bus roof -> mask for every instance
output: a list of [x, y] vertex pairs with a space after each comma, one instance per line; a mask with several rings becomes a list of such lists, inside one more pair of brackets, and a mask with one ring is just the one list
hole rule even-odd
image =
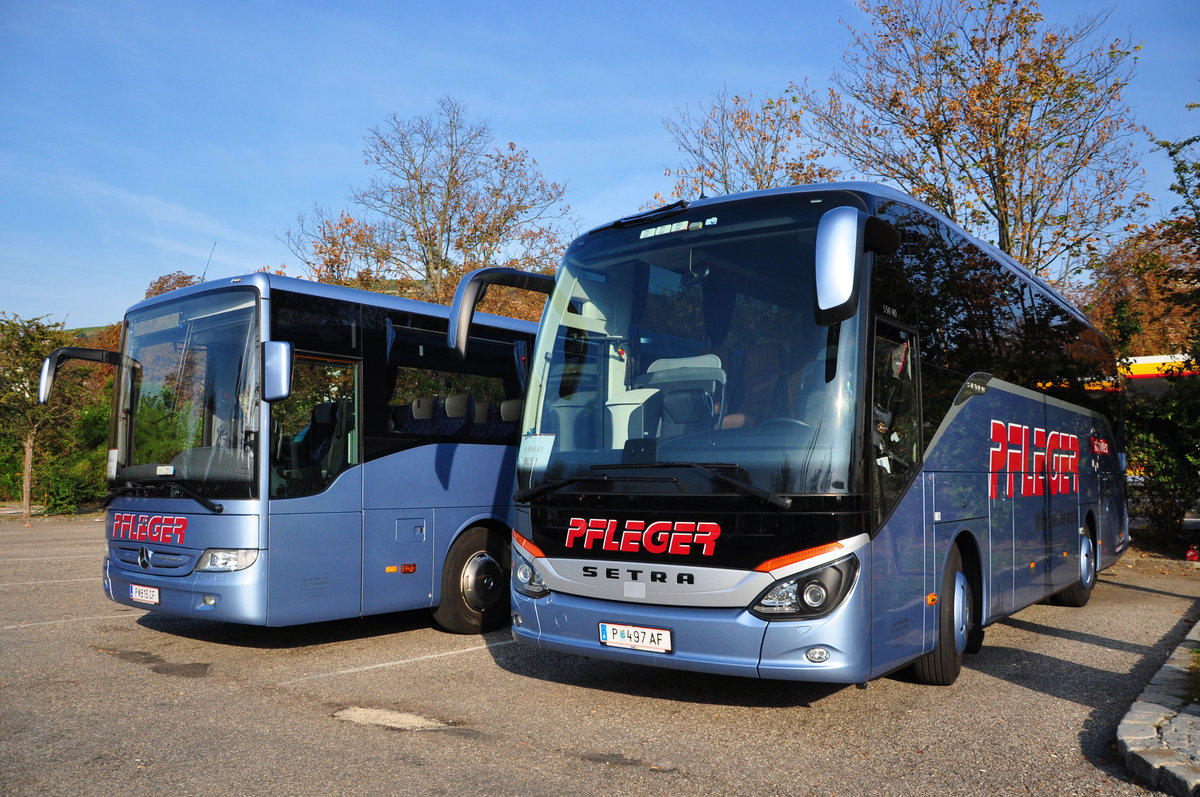
[[[262, 272], [256, 272], [241, 276], [216, 279], [177, 289], [136, 303], [126, 313], [134, 311], [165, 301], [215, 291], [227, 290], [237, 286], [250, 286], [256, 288], [264, 299], [270, 300], [271, 290], [282, 290], [319, 297], [356, 303], [403, 312], [449, 320], [450, 307], [402, 297]], [[536, 329], [536, 323], [478, 312], [474, 317], [473, 323], [501, 329], [528, 333]]]
[[[930, 206], [891, 186], [863, 181], [844, 181], [840, 182], [818, 183], [756, 190], [727, 195], [709, 196], [687, 201], [679, 209], [703, 208], [711, 205], [769, 197], [824, 192], [844, 191], [854, 193], [867, 200], [869, 205], [874, 205], [876, 200], [898, 201], [915, 207], [933, 216], [973, 243], [995, 260], [1023, 278], [1034, 283], [1064, 309], [1089, 327], [1095, 328], [1082, 312], [1064, 297], [1045, 279], [1035, 274], [993, 244], [981, 240], [965, 230], [956, 222]], [[656, 209], [626, 217], [592, 229], [589, 233], [598, 231], [615, 223], [637, 223], [639, 215], [652, 216]]]

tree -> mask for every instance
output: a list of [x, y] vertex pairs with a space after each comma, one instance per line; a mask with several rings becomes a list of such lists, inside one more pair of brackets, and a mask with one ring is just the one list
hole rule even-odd
[[1106, 44], [1099, 41], [1108, 13], [1085, 18], [1069, 28], [1046, 23], [1034, 0], [859, 0], [859, 8], [871, 19], [868, 31], [850, 29], [852, 42], [843, 55], [844, 70], [833, 75], [826, 95], [793, 83], [791, 96], [808, 110], [806, 132], [847, 160], [864, 176], [891, 181], [1000, 248], [1038, 274], [1064, 285], [1115, 223], [1128, 219], [1148, 202], [1141, 190], [1135, 140], [1146, 132], [1134, 123], [1121, 94], [1133, 75], [1137, 48], [1117, 38]]
[[1200, 266], [1200, 250], [1193, 251], [1178, 238], [1175, 232], [1183, 221], [1177, 218], [1145, 226], [1093, 261], [1090, 270], [1092, 283], [1080, 293], [1080, 301], [1093, 321], [1116, 344], [1121, 356], [1140, 356], [1178, 353], [1186, 350], [1197, 326], [1199, 307], [1187, 297], [1191, 286], [1186, 277]]
[[73, 417], [74, 403], [67, 394], [68, 380], [64, 379], [62, 385], [56, 384], [59, 396], [47, 405], [38, 403], [38, 390], [42, 361], [54, 348], [72, 343], [73, 338], [64, 331], [62, 323], [46, 323], [43, 317], [24, 319], [0, 311], [0, 419], [20, 443], [23, 451], [22, 472], [22, 513], [24, 517], [31, 517], [34, 458], [41, 435], [51, 428], [64, 425]]
[[[826, 155], [824, 149], [801, 149], [798, 143], [805, 140], [798, 123], [803, 112], [785, 97], [755, 102], [753, 96], [728, 95], [724, 90], [713, 96], [707, 105], [700, 103], [695, 114], [687, 105], [680, 111], [678, 120], [664, 120], [664, 125], [685, 158], [683, 166], [667, 170], [666, 176], [676, 178], [671, 195], [678, 199], [695, 197], [710, 191], [722, 194], [835, 179], [838, 171], [820, 164], [820, 159]], [[667, 201], [657, 194], [656, 205]]]
[[[1181, 200], [1168, 217], [1139, 230], [1097, 262], [1093, 270], [1094, 281], [1088, 296], [1089, 310], [1097, 324], [1115, 340], [1123, 356], [1187, 353], [1188, 361], [1181, 370], [1195, 372], [1200, 365], [1200, 225], [1200, 157], [1197, 152], [1200, 135], [1180, 141], [1156, 141], [1156, 146], [1172, 160], [1176, 180], [1171, 187]], [[1147, 541], [1170, 547], [1200, 541], [1183, 537], [1183, 520], [1200, 495], [1200, 387], [1200, 376], [1171, 375], [1153, 391], [1143, 391], [1131, 383], [1126, 408], [1126, 440], [1132, 469], [1137, 475], [1138, 492], [1144, 499], [1141, 508], [1148, 520]]]
[[387, 245], [378, 241], [374, 227], [342, 211], [336, 219], [323, 207], [315, 205], [311, 214], [298, 216], [296, 229], [287, 231], [281, 239], [305, 266], [310, 276], [318, 282], [350, 286], [371, 290], [387, 290], [390, 286], [389, 276], [393, 271], [391, 250]]
[[202, 281], [200, 277], [185, 273], [181, 269], [169, 274], [163, 275], [152, 281], [147, 288], [144, 298], [150, 298], [179, 288], [197, 284]]
[[[375, 172], [366, 187], [354, 191], [349, 199], [361, 212], [334, 217], [319, 208], [311, 217], [300, 217], [298, 230], [287, 233], [283, 240], [317, 278], [376, 289], [389, 288], [416, 299], [448, 304], [460, 277], [473, 268], [499, 265], [552, 274], [573, 231], [563, 185], [546, 179], [529, 153], [512, 143], [494, 148], [491, 128], [485, 121], [468, 119], [466, 106], [449, 97], [439, 100], [434, 114], [403, 119], [394, 114], [366, 135], [364, 157]], [[514, 301], [499, 291], [489, 294], [488, 310], [501, 311]]]

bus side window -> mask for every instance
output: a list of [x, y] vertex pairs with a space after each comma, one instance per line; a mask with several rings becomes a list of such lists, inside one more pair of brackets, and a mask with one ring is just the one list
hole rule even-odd
[[301, 357], [297, 357], [294, 368], [293, 389], [289, 399], [271, 404], [271, 475], [270, 494], [272, 498], [297, 497], [316, 494], [327, 488], [340, 473], [358, 462], [356, 410], [357, 404], [357, 364], [353, 362]]
[[921, 443], [919, 432], [919, 406], [914, 359], [917, 354], [914, 335], [881, 322], [877, 326], [874, 352], [873, 417], [872, 441], [876, 468], [874, 494], [877, 516], [881, 521], [907, 485], [920, 459]]

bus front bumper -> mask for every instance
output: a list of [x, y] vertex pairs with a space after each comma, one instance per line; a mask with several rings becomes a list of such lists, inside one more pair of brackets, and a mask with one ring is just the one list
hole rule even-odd
[[139, 573], [121, 567], [109, 557], [104, 560], [103, 584], [106, 595], [118, 604], [179, 617], [266, 626], [267, 621], [265, 584], [261, 575], [265, 566], [264, 556], [260, 555], [260, 561], [243, 571], [220, 573], [193, 573], [186, 576], [163, 576]]
[[[862, 683], [869, 679], [870, 660], [865, 624], [854, 620], [861, 616], [858, 605], [861, 590], [854, 590], [844, 604], [827, 617], [809, 621], [763, 621], [745, 609], [654, 606], [593, 599], [556, 592], [536, 600], [513, 591], [513, 635], [516, 640], [539, 648], [635, 664], [742, 677], [834, 683]], [[600, 642], [600, 623], [671, 631], [671, 652], [655, 652], [617, 647]]]

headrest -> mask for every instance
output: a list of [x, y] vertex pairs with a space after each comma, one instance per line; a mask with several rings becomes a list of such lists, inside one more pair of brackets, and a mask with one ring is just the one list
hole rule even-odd
[[435, 400], [433, 397], [420, 397], [413, 400], [411, 405], [413, 418], [423, 420], [433, 418], [433, 408]]
[[447, 397], [445, 401], [445, 410], [448, 417], [455, 418], [461, 418], [466, 417], [469, 413], [473, 415], [473, 407], [474, 403], [473, 398], [470, 393], [459, 393]]
[[520, 420], [523, 404], [523, 399], [517, 398], [503, 401], [500, 406], [501, 417], [502, 421], [511, 422]]

